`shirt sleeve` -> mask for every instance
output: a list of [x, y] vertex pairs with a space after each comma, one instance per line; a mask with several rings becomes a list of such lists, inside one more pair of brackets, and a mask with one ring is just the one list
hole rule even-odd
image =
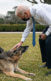
[[51, 34], [51, 27], [50, 25], [48, 29], [45, 33], [47, 36]]
[[21, 41], [24, 42], [27, 37], [28, 36], [30, 32], [33, 27], [33, 24], [31, 19], [27, 21], [27, 25], [25, 30], [24, 31], [22, 35]]

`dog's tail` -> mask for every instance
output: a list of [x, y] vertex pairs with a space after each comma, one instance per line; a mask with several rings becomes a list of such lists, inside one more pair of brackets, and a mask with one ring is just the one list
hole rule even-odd
[[0, 53], [4, 52], [4, 49], [0, 47]]

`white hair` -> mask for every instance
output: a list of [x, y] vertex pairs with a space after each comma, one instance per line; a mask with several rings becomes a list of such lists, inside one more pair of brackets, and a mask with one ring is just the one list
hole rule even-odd
[[16, 17], [18, 14], [23, 15], [25, 14], [23, 13], [29, 9], [27, 6], [18, 6], [15, 13]]

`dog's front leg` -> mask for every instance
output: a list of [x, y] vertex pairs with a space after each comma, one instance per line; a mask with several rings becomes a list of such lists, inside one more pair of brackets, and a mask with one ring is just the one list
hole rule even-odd
[[4, 72], [6, 75], [14, 77], [17, 77], [27, 81], [32, 81], [32, 79], [19, 74], [17, 74], [13, 72]]
[[23, 74], [27, 74], [32, 76], [36, 76], [35, 75], [34, 73], [30, 73], [23, 70], [17, 67], [17, 71]]

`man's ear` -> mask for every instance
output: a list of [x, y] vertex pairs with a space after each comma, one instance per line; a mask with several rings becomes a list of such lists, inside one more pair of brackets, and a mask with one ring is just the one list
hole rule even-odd
[[24, 12], [26, 19], [28, 16], [28, 12], [26, 11]]

